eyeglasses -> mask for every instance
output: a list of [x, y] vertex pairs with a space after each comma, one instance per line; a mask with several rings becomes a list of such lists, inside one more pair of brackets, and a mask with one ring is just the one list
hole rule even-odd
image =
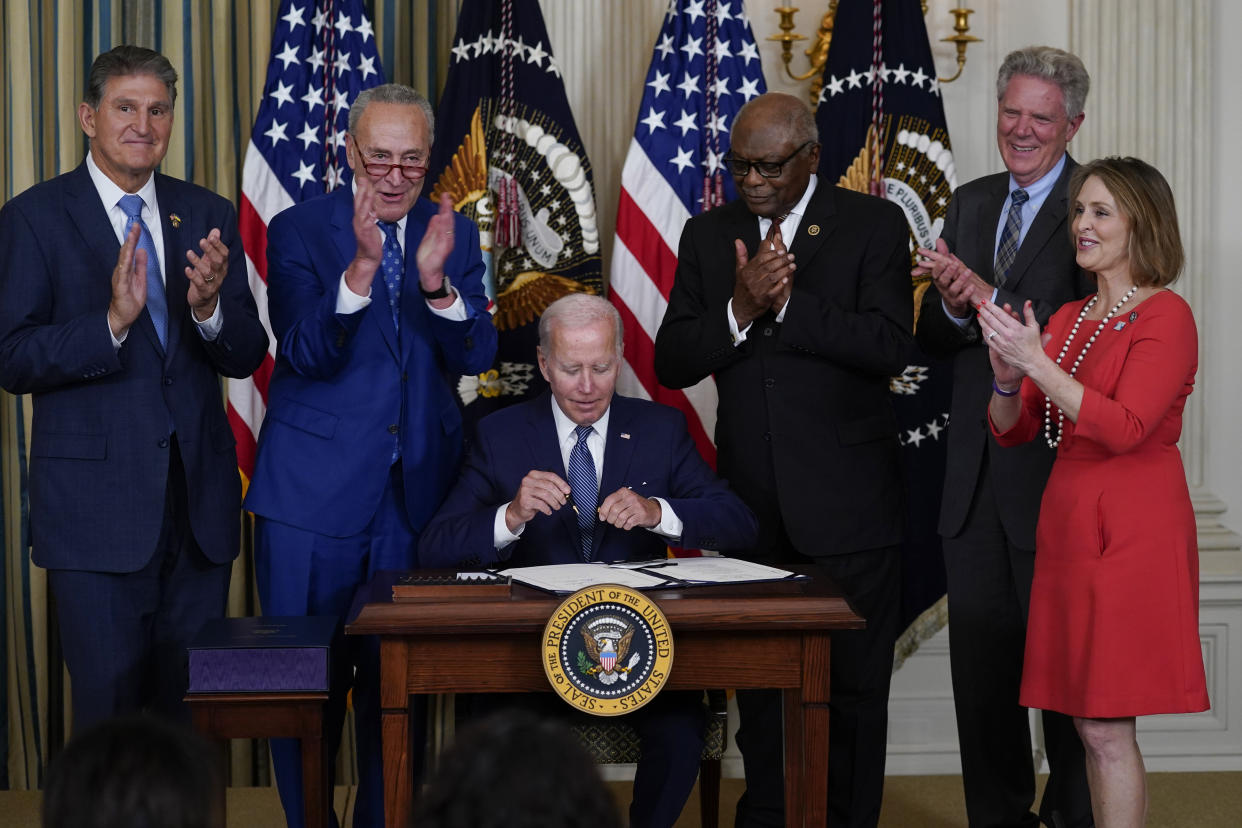
[[752, 167], [763, 177], [768, 179], [777, 178], [782, 174], [783, 166], [809, 146], [818, 143], [814, 141], [807, 141], [793, 151], [790, 155], [778, 161], [752, 161], [734, 156], [731, 152], [722, 159], [732, 176], [743, 178], [748, 175]]
[[426, 176], [428, 169], [426, 165], [418, 163], [411, 164], [376, 162], [364, 162], [365, 171], [373, 177], [379, 179], [388, 176], [392, 169], [399, 169], [403, 177], [409, 180], [417, 180]]

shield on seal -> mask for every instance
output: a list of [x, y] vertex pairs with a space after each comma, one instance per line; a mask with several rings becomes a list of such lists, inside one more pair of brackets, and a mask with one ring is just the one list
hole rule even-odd
[[611, 673], [616, 665], [617, 655], [613, 642], [609, 639], [605, 639], [601, 649], [599, 662], [602, 668], [605, 673]]

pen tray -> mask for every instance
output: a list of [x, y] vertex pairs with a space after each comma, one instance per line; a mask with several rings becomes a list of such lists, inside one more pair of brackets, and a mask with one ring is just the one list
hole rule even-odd
[[392, 586], [392, 599], [396, 602], [439, 601], [455, 598], [468, 598], [474, 600], [506, 600], [510, 597], [512, 586], [511, 578], [496, 575], [485, 578], [465, 579], [450, 575], [430, 575], [411, 573], [401, 575]]

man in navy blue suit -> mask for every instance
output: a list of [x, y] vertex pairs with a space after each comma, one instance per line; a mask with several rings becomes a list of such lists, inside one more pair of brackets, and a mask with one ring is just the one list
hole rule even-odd
[[[421, 198], [433, 132], [433, 116], [427, 98], [409, 87], [389, 84], [362, 91], [352, 106], [346, 148], [354, 185], [297, 205], [275, 216], [268, 228], [268, 289], [270, 316], [278, 347], [254, 475], [244, 505], [256, 514], [256, 571], [262, 610], [267, 616], [330, 615], [343, 619], [356, 590], [377, 570], [416, 569], [418, 535], [440, 503], [457, 470], [463, 443], [462, 419], [450, 385], [459, 375], [480, 373], [492, 365], [497, 334], [488, 313], [477, 227], [453, 210], [447, 195], [438, 206]], [[342, 642], [334, 673], [326, 723], [333, 753], [339, 741], [347, 692], [353, 687], [359, 779], [354, 825], [360, 828], [384, 824], [379, 722], [379, 641], [351, 637]], [[300, 754], [295, 741], [274, 740], [273, 751], [277, 781], [289, 826], [303, 824]]]
[[[572, 294], [553, 302], [540, 317], [538, 363], [552, 393], [484, 417], [459, 479], [421, 539], [420, 560], [427, 567], [481, 566], [503, 561], [515, 566], [594, 561], [639, 560], [665, 556], [667, 545], [728, 550], [748, 548], [756, 539], [757, 525], [753, 514], [699, 456], [679, 411], [655, 403], [614, 394], [623, 352], [621, 320], [614, 306], [596, 295]], [[631, 827], [672, 826], [695, 782], [703, 742], [701, 702], [694, 694], [666, 693], [630, 716], [643, 742], [630, 813]]]
[[224, 613], [232, 560], [238, 555], [241, 493], [234, 442], [224, 411], [219, 376], [245, 377], [260, 365], [269, 344], [248, 285], [235, 211], [227, 201], [203, 188], [153, 172], [166, 153], [173, 120], [177, 74], [165, 57], [148, 49], [121, 45], [94, 60], [77, 118], [91, 145], [85, 161], [72, 171], [35, 186], [9, 201], [0, 212], [0, 386], [33, 397], [30, 505], [33, 561], [48, 570], [66, 663], [73, 685], [73, 729], [79, 731], [116, 714], [146, 708], [188, 722], [182, 699], [186, 686], [186, 644], [204, 621]]

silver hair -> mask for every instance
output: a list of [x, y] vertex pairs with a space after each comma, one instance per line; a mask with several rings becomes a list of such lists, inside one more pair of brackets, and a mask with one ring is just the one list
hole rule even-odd
[[579, 329], [601, 321], [608, 321], [612, 324], [615, 336], [615, 355], [620, 358], [623, 353], [623, 334], [621, 317], [617, 310], [609, 301], [598, 295], [582, 293], [571, 293], [552, 302], [543, 312], [539, 321], [539, 345], [546, 355], [552, 352], [551, 341], [554, 328], [558, 326], [570, 329]]
[[1003, 97], [1013, 76], [1030, 76], [1054, 83], [1062, 92], [1067, 119], [1072, 120], [1083, 112], [1090, 87], [1090, 77], [1080, 58], [1070, 52], [1050, 46], [1028, 46], [1009, 53], [999, 69], [996, 84], [998, 102]]
[[819, 142], [819, 133], [814, 113], [800, 98], [783, 93], [767, 93], [750, 100], [739, 109], [734, 119], [730, 137], [732, 144], [732, 131], [752, 107], [761, 110], [771, 106], [778, 99], [788, 99], [787, 105], [779, 108], [780, 116], [774, 118], [768, 113], [769, 120], [780, 120], [786, 128], [795, 144], [802, 144], [808, 142]]
[[349, 112], [348, 129], [350, 134], [356, 134], [357, 125], [366, 107], [372, 102], [416, 106], [420, 107], [426, 118], [428, 126], [428, 133], [434, 140], [435, 124], [431, 103], [424, 95], [411, 87], [405, 85], [391, 83], [368, 88], [358, 94]]
[[103, 98], [107, 81], [116, 77], [139, 75], [152, 75], [164, 84], [170, 97], [170, 102], [175, 105], [177, 94], [176, 84], [179, 76], [168, 59], [160, 53], [143, 47], [128, 45], [121, 45], [97, 56], [90, 69], [86, 87], [85, 102], [96, 110]]

